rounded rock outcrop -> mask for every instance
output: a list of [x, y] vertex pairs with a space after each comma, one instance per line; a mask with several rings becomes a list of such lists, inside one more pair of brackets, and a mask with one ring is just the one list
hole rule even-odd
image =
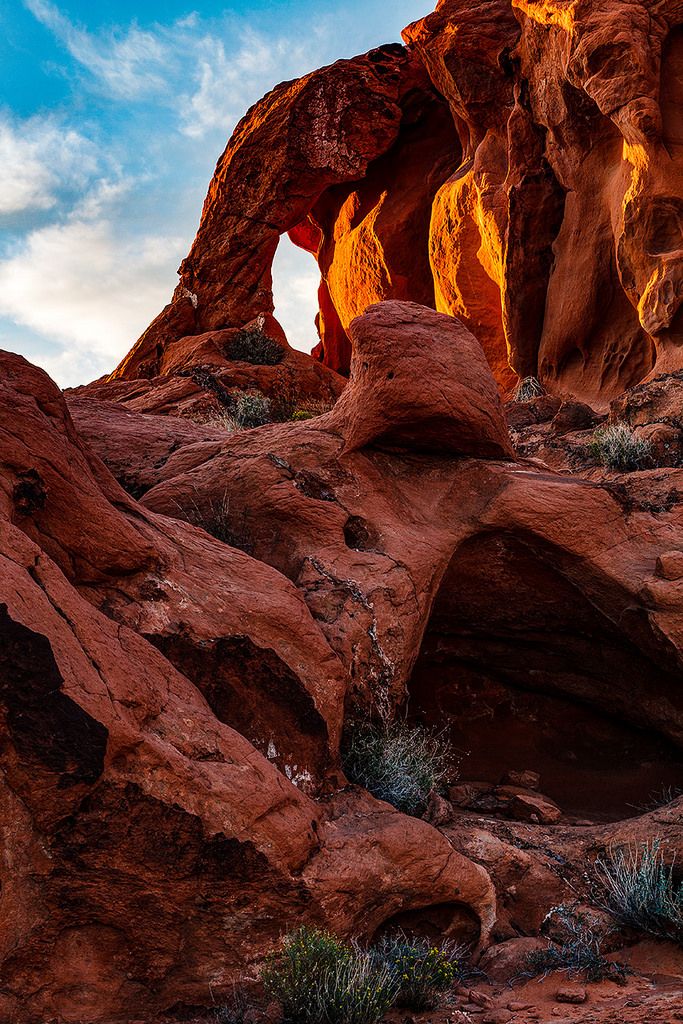
[[475, 338], [458, 320], [412, 302], [389, 301], [373, 305], [349, 325], [353, 349], [350, 382], [329, 417], [329, 425], [343, 435], [347, 452], [374, 444], [489, 458], [510, 458], [512, 453], [496, 385], [481, 347]]

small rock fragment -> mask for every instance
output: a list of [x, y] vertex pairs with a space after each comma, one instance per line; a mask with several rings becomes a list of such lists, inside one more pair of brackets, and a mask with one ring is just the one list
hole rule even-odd
[[559, 989], [556, 993], [555, 998], [557, 1002], [577, 1005], [582, 1004], [587, 1001], [587, 991], [581, 986], [566, 986]]

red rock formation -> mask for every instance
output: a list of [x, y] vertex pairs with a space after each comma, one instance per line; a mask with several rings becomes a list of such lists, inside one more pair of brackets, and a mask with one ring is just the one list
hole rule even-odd
[[[683, 525], [677, 502], [664, 516], [621, 502], [619, 492], [512, 460], [492, 375], [474, 338], [449, 318], [411, 303], [389, 302], [373, 308], [349, 328], [355, 348], [352, 380], [336, 408], [318, 418], [222, 436], [209, 428], [117, 408], [90, 395], [70, 399], [83, 443], [57, 391], [44, 375], [16, 357], [3, 356], [0, 413], [1, 501], [0, 672], [2, 806], [0, 1015], [30, 1024], [50, 1013], [75, 1024], [187, 1005], [208, 1005], [272, 946], [282, 928], [302, 918], [347, 934], [369, 934], [392, 923], [499, 941], [538, 930], [551, 904], [568, 897], [546, 850], [557, 842], [579, 874], [588, 869], [585, 831], [577, 842], [573, 822], [596, 807], [586, 795], [615, 773], [632, 781], [607, 809], [616, 818], [642, 785], [682, 770], [683, 722], [680, 679], [683, 638], [676, 546]], [[378, 709], [390, 713], [409, 699], [410, 711], [477, 742], [471, 765], [498, 795], [493, 819], [450, 818], [446, 800], [437, 817], [441, 831], [346, 787], [338, 762], [341, 725]], [[517, 783], [494, 786], [511, 766], [539, 773], [549, 799]], [[590, 834], [598, 844], [651, 827], [645, 819], [638, 827], [595, 825]], [[140, 505], [121, 490], [89, 446], [143, 499]], [[515, 707], [514, 715], [482, 719], [481, 699], [491, 708]]]
[[372, 443], [391, 447], [404, 446], [418, 450], [505, 458], [511, 456], [511, 448], [499, 398], [480, 345], [462, 325], [448, 317], [412, 303], [392, 301], [370, 306], [365, 315], [351, 322], [350, 331], [354, 351], [351, 367], [351, 381], [327, 419], [328, 428], [344, 437], [345, 451], [361, 449]]
[[[203, 513], [207, 529], [222, 494], [230, 494], [228, 518], [235, 542], [293, 582], [326, 641], [347, 670], [346, 720], [408, 702], [412, 714], [448, 727], [457, 747], [471, 752], [462, 763], [463, 790], [480, 794], [474, 817], [465, 810], [429, 810], [457, 851], [484, 866], [494, 879], [499, 901], [493, 935], [505, 945], [520, 933], [537, 935], [551, 905], [574, 899], [592, 870], [590, 857], [616, 839], [651, 836], [662, 827], [649, 819], [599, 824], [631, 814], [630, 806], [664, 783], [675, 785], [683, 769], [683, 707], [680, 690], [682, 644], [679, 547], [683, 524], [677, 500], [662, 514], [625, 498], [619, 489], [552, 472], [541, 464], [512, 462], [491, 375], [473, 337], [447, 317], [407, 302], [377, 305], [350, 326], [355, 356], [351, 381], [332, 412], [308, 422], [268, 426], [220, 440], [193, 426], [174, 449], [172, 421], [126, 412], [110, 418], [109, 407], [90, 397], [71, 402], [79, 428], [118, 474], [145, 492], [141, 503], [154, 512], [185, 519], [191, 502]], [[162, 649], [206, 694], [216, 711], [215, 660], [185, 662], [177, 643]], [[680, 830], [673, 810], [663, 836], [668, 851], [677, 850]], [[256, 739], [232, 706], [225, 719]], [[320, 777], [320, 753], [308, 753], [311, 776]], [[146, 455], [135, 438], [146, 431], [152, 441]], [[512, 773], [507, 785], [497, 785], [514, 765], [532, 771]], [[540, 777], [541, 794], [523, 787]]]
[[[242, 121], [217, 168], [196, 239], [173, 300], [118, 369], [117, 376], [138, 377], [158, 372], [159, 353], [178, 337], [241, 324], [272, 308], [270, 266], [279, 234], [285, 231], [317, 257], [321, 272], [318, 355], [332, 368], [346, 373], [351, 359], [346, 328], [370, 304], [388, 298], [411, 299], [459, 317], [480, 341], [501, 389], [509, 391], [518, 377], [537, 376], [553, 391], [603, 405], [649, 374], [683, 367], [679, 310], [682, 288], [680, 98], [681, 14], [676, 0], [653, 5], [647, 0], [617, 0], [607, 5], [586, 0], [569, 10], [562, 1], [490, 0], [476, 5], [460, 0], [440, 0], [435, 12], [405, 29], [408, 52], [395, 47], [339, 63], [271, 93]], [[354, 106], [353, 131], [342, 115], [340, 96]], [[268, 149], [267, 167], [258, 154]]]
[[[432, 222], [431, 249], [440, 307], [463, 317], [501, 362], [507, 347], [510, 365], [520, 376], [537, 375], [557, 391], [604, 401], [641, 379], [652, 368], [654, 342], [659, 371], [681, 366], [675, 325], [677, 277], [680, 266], [680, 243], [674, 227], [682, 182], [676, 147], [676, 119], [677, 3], [659, 5], [654, 25], [648, 3], [581, 4], [569, 11], [563, 3], [492, 2], [486, 11], [457, 0], [442, 0], [435, 13], [406, 30], [406, 39], [415, 45], [438, 88], [449, 98], [470, 161], [438, 195]], [[468, 277], [468, 269], [479, 264], [479, 286]], [[496, 322], [496, 292], [501, 296], [500, 316]]]
[[[369, 165], [363, 180], [328, 189], [314, 206], [307, 222], [318, 228], [318, 243], [313, 250], [321, 269], [321, 352], [326, 363], [337, 369], [348, 370], [349, 356], [342, 362], [344, 351], [343, 339], [352, 320], [372, 304], [385, 299], [410, 299], [424, 305], [434, 305], [434, 285], [428, 258], [428, 238], [432, 201], [439, 186], [458, 164], [459, 146], [445, 102], [430, 89], [426, 76], [419, 89], [414, 88], [402, 102], [403, 117], [395, 145]], [[296, 243], [301, 236], [295, 231], [290, 235]]]
[[291, 83], [282, 83], [251, 109], [238, 126], [219, 161], [204, 206], [200, 227], [192, 249], [180, 268], [180, 280], [172, 302], [153, 323], [112, 377], [154, 376], [159, 370], [160, 351], [181, 336], [242, 326], [262, 313], [272, 313], [271, 266], [280, 235], [302, 221], [326, 187], [363, 177], [370, 162], [387, 150], [396, 138], [401, 119], [400, 98], [413, 87], [421, 71], [401, 46], [386, 46], [351, 61], [343, 61]]
[[[187, 417], [197, 422], [218, 425], [234, 410], [236, 397], [243, 392], [257, 391], [269, 400], [271, 417], [278, 420], [287, 419], [298, 409], [332, 405], [344, 387], [345, 380], [332, 370], [289, 346], [282, 328], [271, 314], [263, 314], [241, 328], [233, 328], [173, 339], [170, 335], [167, 347], [159, 346], [155, 364], [141, 365], [131, 352], [130, 373], [115, 374], [78, 389], [73, 393], [119, 402], [137, 411]], [[270, 342], [280, 354], [273, 363], [260, 364], [257, 357], [235, 358], [231, 348], [245, 335]]]
[[[364, 938], [398, 925], [490, 946], [482, 963], [493, 979], [510, 981], [547, 931], [547, 914], [559, 902], [594, 903], [595, 860], [614, 843], [661, 841], [669, 863], [683, 851], [680, 798], [633, 818], [632, 805], [683, 779], [683, 421], [681, 417], [681, 86], [683, 5], [641, 1], [441, 0], [435, 12], [406, 29], [408, 48], [389, 46], [278, 87], [245, 116], [218, 164], [197, 236], [172, 300], [111, 377], [62, 396], [44, 374], [18, 357], [0, 353], [0, 1020], [20, 1024], [103, 1024], [215, 1005], [272, 949], [282, 931], [303, 920]], [[459, 784], [429, 797], [424, 821], [406, 816], [347, 782], [341, 767], [345, 729], [399, 713], [444, 730], [464, 755]], [[583, 992], [595, 1023], [667, 1019], [683, 986], [683, 963], [664, 946], [649, 951], [593, 907], [594, 930], [649, 980], [630, 978], [624, 993]], [[292, 350], [274, 316], [269, 265], [284, 231], [320, 262], [320, 362]], [[595, 464], [588, 442], [608, 413], [650, 440], [661, 464], [626, 475]], [[524, 985], [522, 1008], [495, 985], [460, 991], [454, 1014], [480, 1007], [491, 1024], [552, 1018], [553, 989]], [[260, 391], [281, 408], [280, 422], [229, 434], [219, 422], [244, 389]], [[498, 394], [527, 375], [540, 376], [551, 393], [503, 408]], [[271, 353], [264, 362], [234, 358], [245, 332]], [[290, 413], [307, 401], [330, 410], [300, 422]]]
[[207, 1005], [275, 941], [285, 923], [306, 918], [348, 933], [371, 932], [398, 913], [442, 904], [457, 927], [460, 910], [484, 939], [492, 924], [494, 901], [487, 873], [456, 853], [436, 830], [352, 790], [319, 804], [311, 798], [327, 765], [334, 767], [348, 673], [294, 586], [275, 570], [183, 523], [155, 515], [131, 500], [77, 437], [62, 398], [47, 377], [20, 358], [2, 354], [0, 417], [0, 679], [1, 847], [0, 1017], [24, 1024], [54, 1016], [61, 1021], [110, 1021], [185, 1003]]

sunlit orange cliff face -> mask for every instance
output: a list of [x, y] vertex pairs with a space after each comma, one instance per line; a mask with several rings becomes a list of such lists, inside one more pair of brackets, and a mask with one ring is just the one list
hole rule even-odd
[[180, 339], [243, 324], [273, 310], [271, 265], [279, 237], [285, 232], [318, 260], [320, 272], [317, 356], [327, 365], [345, 374], [350, 362], [349, 323], [371, 303], [390, 298], [413, 300], [458, 317], [479, 339], [503, 393], [524, 376], [538, 376], [549, 390], [602, 404], [655, 371], [683, 367], [682, 273], [683, 41], [682, 3], [502, 0], [441, 0], [435, 12], [405, 29], [405, 46], [391, 45], [277, 87], [249, 111], [227, 145], [209, 189], [197, 237], [182, 267], [173, 299], [114, 373], [114, 377], [154, 376], [163, 352]]

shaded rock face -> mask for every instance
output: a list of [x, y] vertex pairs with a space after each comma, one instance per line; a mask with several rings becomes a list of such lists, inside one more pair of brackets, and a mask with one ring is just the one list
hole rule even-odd
[[[364, 620], [333, 645], [299, 589], [276, 569], [178, 520], [145, 509], [126, 494], [78, 435], [57, 387], [22, 358], [2, 354], [0, 420], [0, 764], [1, 849], [0, 1016], [5, 1021], [111, 1021], [182, 1005], [208, 1006], [273, 945], [286, 925], [306, 919], [348, 934], [372, 934], [397, 915], [437, 916], [443, 930], [484, 942], [494, 921], [495, 895], [486, 871], [455, 852], [435, 828], [345, 786], [339, 767], [339, 742], [350, 684], [350, 666], [334, 649], [363, 643]], [[126, 415], [108, 422], [124, 429], [112, 448], [119, 451], [134, 439]], [[214, 440], [195, 427], [202, 458]], [[174, 444], [181, 452], [190, 425], [180, 424]], [[86, 414], [91, 429], [107, 421]]]
[[[538, 935], [549, 908], [581, 889], [593, 858], [615, 838], [651, 835], [652, 817], [624, 823], [627, 806], [660, 784], [676, 784], [683, 765], [681, 505], [674, 501], [664, 514], [630, 506], [614, 488], [514, 458], [492, 372], [477, 339], [454, 319], [412, 302], [379, 303], [348, 325], [354, 353], [351, 379], [333, 410], [309, 420], [269, 425], [228, 435], [174, 416], [134, 412], [115, 381], [63, 398], [46, 376], [15, 355], [0, 358], [0, 823], [0, 1017], [23, 1024], [106, 1022], [219, 1003], [295, 923], [316, 923], [342, 934], [373, 937], [398, 928], [466, 941], [478, 950], [521, 934]], [[455, 746], [473, 750], [449, 799], [433, 793], [423, 820], [402, 814], [346, 781], [341, 766], [342, 737], [360, 721], [406, 712], [449, 731]], [[667, 851], [680, 849], [674, 809], [666, 820]], [[653, 393], [647, 416], [674, 392]]]
[[678, 2], [583, 2], [569, 9], [561, 2], [440, 0], [436, 11], [404, 30], [405, 49], [394, 44], [279, 87], [257, 104], [239, 125], [220, 160], [207, 197], [197, 238], [183, 265], [174, 298], [113, 375], [130, 379], [158, 375], [168, 346], [206, 332], [238, 327], [273, 308], [270, 268], [279, 235], [285, 232], [317, 258], [321, 272], [317, 355], [333, 370], [348, 373], [351, 355], [348, 325], [372, 303], [388, 299], [412, 300], [460, 318], [480, 341], [501, 390], [509, 391], [520, 377], [538, 376], [551, 391], [602, 406], [653, 371], [668, 372], [683, 367], [680, 306], [683, 293], [681, 82], [683, 35]]

